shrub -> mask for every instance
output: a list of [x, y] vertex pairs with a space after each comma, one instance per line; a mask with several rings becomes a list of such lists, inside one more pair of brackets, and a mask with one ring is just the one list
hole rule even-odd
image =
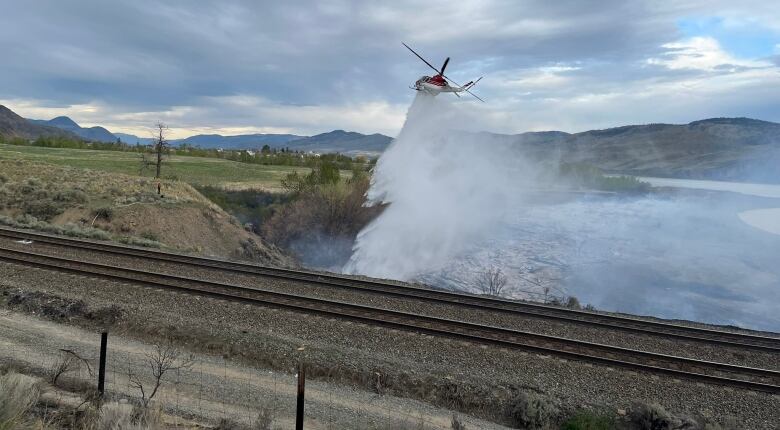
[[519, 391], [510, 402], [508, 414], [510, 419], [510, 424], [516, 427], [524, 429], [545, 429], [552, 428], [558, 420], [559, 410], [557, 406], [549, 399], [541, 395], [533, 393]]
[[561, 428], [563, 430], [612, 430], [615, 426], [615, 420], [611, 417], [601, 415], [588, 411], [580, 411], [566, 421]]
[[638, 430], [666, 430], [672, 428], [673, 420], [672, 415], [665, 410], [661, 405], [655, 404], [636, 403], [631, 407], [630, 420]]
[[154, 241], [148, 239], [140, 238], [132, 236], [124, 236], [117, 239], [118, 242], [129, 245], [134, 246], [146, 247], [151, 248], [162, 248], [162, 243]]
[[569, 296], [566, 301], [565, 305], [567, 308], [576, 309], [581, 309], [581, 306], [579, 301], [576, 297], [572, 296]]
[[381, 212], [382, 206], [365, 207], [365, 194], [369, 186], [368, 177], [360, 180], [317, 186], [300, 194], [294, 201], [282, 207], [268, 220], [261, 226], [261, 234], [267, 241], [291, 251], [308, 264], [323, 267], [329, 267], [343, 264], [351, 254], [353, 241], [357, 234], [361, 230]]
[[103, 219], [110, 222], [113, 218], [114, 212], [113, 208], [109, 206], [104, 206], [106, 207], [101, 207], [97, 208], [92, 211], [92, 215], [97, 219]]
[[4, 184], [4, 183], [8, 182], [9, 179], [7, 175], [0, 173], [0, 184]]
[[153, 232], [149, 231], [145, 231], [140, 233], [140, 237], [149, 241], [159, 242], [159, 238], [157, 234]]
[[64, 209], [62, 205], [50, 199], [43, 199], [39, 200], [31, 200], [24, 203], [22, 208], [24, 212], [39, 219], [45, 220], [49, 220], [62, 213]]
[[32, 407], [36, 404], [41, 393], [39, 384], [37, 380], [31, 377], [11, 372], [4, 375], [0, 376], [0, 430], [12, 430], [18, 428], [22, 428], [27, 420], [27, 414]]
[[76, 189], [72, 190], [66, 190], [57, 192], [54, 196], [55, 201], [65, 202], [78, 204], [82, 204], [87, 203], [89, 199], [87, 194], [81, 190]]

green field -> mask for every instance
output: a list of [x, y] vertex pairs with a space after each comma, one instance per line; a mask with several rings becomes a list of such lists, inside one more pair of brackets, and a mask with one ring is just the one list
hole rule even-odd
[[[242, 163], [220, 159], [177, 156], [167, 158], [162, 173], [163, 178], [175, 178], [196, 185], [205, 185], [244, 189], [254, 188], [269, 190], [280, 190], [280, 179], [289, 173], [296, 170], [306, 174], [310, 169], [304, 167], [270, 166]], [[0, 144], [0, 159], [17, 159], [41, 162], [74, 167], [150, 177], [154, 175], [153, 166], [141, 172], [140, 154], [128, 152], [68, 149], [8, 145]]]

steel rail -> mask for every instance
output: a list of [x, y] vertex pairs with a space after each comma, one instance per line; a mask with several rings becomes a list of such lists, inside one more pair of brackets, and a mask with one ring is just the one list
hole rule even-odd
[[658, 373], [680, 378], [771, 393], [780, 395], [780, 371], [770, 370], [692, 359], [568, 339], [460, 321], [375, 308], [336, 301], [294, 295], [166, 274], [152, 273], [140, 270], [74, 260], [31, 252], [1, 249], [0, 260], [35, 267], [160, 288], [173, 289], [228, 300], [286, 309], [334, 318], [353, 320], [369, 325], [381, 326], [515, 349], [604, 365]]
[[276, 268], [187, 255], [62, 237], [4, 228], [0, 228], [0, 236], [25, 240], [31, 240], [52, 245], [65, 246], [120, 255], [152, 259], [158, 262], [168, 262], [251, 274], [290, 281], [303, 282], [405, 298], [411, 298], [436, 303], [443, 303], [487, 311], [508, 313], [595, 327], [638, 333], [645, 335], [667, 337], [689, 341], [709, 343], [744, 349], [753, 349], [780, 354], [780, 338], [746, 333], [741, 333], [690, 326], [565, 308], [536, 303], [522, 302], [463, 293], [401, 285], [378, 281], [361, 280], [337, 275], [298, 270]]

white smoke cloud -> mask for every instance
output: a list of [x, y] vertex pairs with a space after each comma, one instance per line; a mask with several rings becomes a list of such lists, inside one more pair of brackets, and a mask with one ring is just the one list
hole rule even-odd
[[510, 156], [510, 148], [497, 139], [478, 131], [481, 124], [477, 115], [444, 100], [420, 93], [409, 110], [406, 122], [399, 135], [377, 163], [368, 197], [371, 204], [390, 203], [387, 209], [358, 236], [353, 256], [345, 268], [346, 272], [406, 280], [443, 266], [471, 243], [493, 229], [523, 198], [523, 191], [536, 175], [536, 169], [516, 155]]
[[[483, 126], [471, 104], [453, 104], [446, 98], [421, 95], [415, 99], [401, 133], [377, 163], [368, 197], [371, 203], [388, 203], [384, 212], [358, 235], [351, 259], [342, 271], [376, 277], [422, 282], [444, 288], [479, 292], [479, 275], [489, 267], [499, 268], [508, 276], [507, 296], [537, 299], [572, 295], [601, 309], [774, 330], [780, 330], [777, 305], [780, 295], [780, 270], [775, 261], [780, 252], [780, 237], [745, 225], [736, 214], [753, 208], [777, 207], [776, 186], [708, 182], [709, 190], [652, 193], [648, 195], [620, 195], [558, 188], [565, 185], [556, 179], [557, 158], [548, 153], [544, 162], [526, 146], [496, 135], [478, 132]], [[704, 181], [684, 181], [686, 187], [705, 188]]]

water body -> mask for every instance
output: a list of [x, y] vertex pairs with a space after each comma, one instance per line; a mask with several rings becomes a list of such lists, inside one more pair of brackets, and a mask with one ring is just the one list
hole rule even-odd
[[780, 208], [770, 208], [768, 209], [757, 209], [740, 212], [738, 215], [741, 220], [749, 225], [773, 234], [780, 235]]
[[744, 183], [720, 181], [665, 178], [647, 177], [638, 177], [636, 178], [649, 183], [655, 187], [666, 187], [694, 189], [731, 192], [762, 197], [775, 198], [780, 199], [780, 185], [751, 183]]
[[765, 210], [762, 206], [777, 204], [771, 186], [665, 179], [658, 185], [710, 190], [721, 189], [728, 192], [685, 191], [648, 197], [574, 196], [565, 201], [552, 199], [550, 204], [537, 204], [520, 210], [496, 233], [475, 244], [467, 251], [436, 271], [420, 274], [421, 279], [444, 287], [477, 291], [479, 272], [490, 266], [499, 267], [508, 275], [513, 293], [519, 297], [540, 298], [547, 286], [550, 294], [572, 295], [600, 309], [675, 319], [685, 319], [780, 332], [780, 236], [751, 226], [759, 223], [754, 218], [777, 220], [777, 209]]
[[[656, 187], [666, 187], [723, 191], [768, 198], [780, 199], [780, 185], [769, 184], [741, 183], [718, 181], [645, 177], [638, 177]], [[770, 233], [780, 235], [780, 208], [765, 208], [743, 211], [738, 213], [738, 217], [745, 223], [751, 226]]]

